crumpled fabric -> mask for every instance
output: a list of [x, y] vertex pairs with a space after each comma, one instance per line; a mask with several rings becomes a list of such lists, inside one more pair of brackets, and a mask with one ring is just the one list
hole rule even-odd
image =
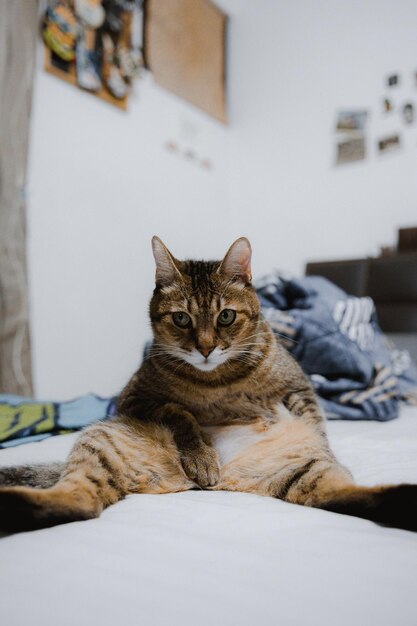
[[278, 271], [266, 276], [257, 282], [256, 286], [263, 313], [277, 337], [298, 361], [305, 373], [309, 376], [328, 418], [373, 420], [386, 421], [398, 417], [400, 402], [417, 404], [417, 370], [408, 352], [397, 350], [383, 334], [378, 324], [375, 307], [371, 297], [352, 297], [323, 277], [313, 276], [296, 279], [283, 277]]
[[58, 402], [40, 401], [9, 394], [0, 394], [0, 449], [31, 442], [40, 441], [55, 435], [64, 434], [79, 430], [95, 422], [107, 419], [116, 413], [116, 397], [108, 398], [102, 398], [93, 394], [88, 394], [67, 402]]

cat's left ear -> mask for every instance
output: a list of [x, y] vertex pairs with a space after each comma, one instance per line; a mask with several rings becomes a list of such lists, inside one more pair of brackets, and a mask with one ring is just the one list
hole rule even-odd
[[250, 283], [252, 279], [251, 268], [251, 260], [252, 252], [250, 243], [248, 239], [244, 237], [241, 237], [232, 244], [226, 254], [217, 272], [224, 274], [231, 279], [243, 280], [246, 283]]

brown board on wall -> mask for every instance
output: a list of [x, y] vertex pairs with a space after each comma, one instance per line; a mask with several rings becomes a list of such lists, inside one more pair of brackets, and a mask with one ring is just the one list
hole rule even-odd
[[199, 108], [223, 123], [227, 122], [225, 95], [225, 40], [227, 16], [209, 0], [146, 0], [144, 20], [144, 50], [145, 64], [152, 72], [157, 83], [168, 90]]

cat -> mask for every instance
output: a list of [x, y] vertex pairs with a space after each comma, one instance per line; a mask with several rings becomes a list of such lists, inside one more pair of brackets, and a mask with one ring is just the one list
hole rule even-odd
[[385, 525], [417, 531], [417, 485], [362, 487], [355, 485], [351, 473], [336, 460], [326, 436], [325, 419], [310, 382], [294, 359], [278, 341], [262, 315], [251, 277], [251, 247], [247, 238], [240, 238], [233, 243], [222, 261], [178, 261], [158, 237], [153, 237], [152, 244], [156, 267], [156, 283], [149, 309], [154, 341], [148, 354], [119, 397], [116, 417], [94, 424], [82, 431], [64, 464], [7, 468], [0, 470], [0, 528], [9, 532], [40, 528], [97, 517], [104, 509], [130, 494], [160, 494], [197, 488], [248, 492], [276, 498], [289, 502], [365, 518]]

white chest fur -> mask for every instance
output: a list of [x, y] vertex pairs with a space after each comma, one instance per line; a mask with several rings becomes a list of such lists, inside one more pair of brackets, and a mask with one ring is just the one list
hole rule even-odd
[[226, 464], [256, 443], [271, 436], [271, 430], [280, 423], [292, 421], [293, 417], [285, 407], [281, 404], [276, 418], [272, 420], [267, 420], [260, 418], [247, 424], [239, 424], [201, 427], [203, 431], [210, 435], [213, 447], [215, 448], [220, 458], [220, 462], [222, 466]]

